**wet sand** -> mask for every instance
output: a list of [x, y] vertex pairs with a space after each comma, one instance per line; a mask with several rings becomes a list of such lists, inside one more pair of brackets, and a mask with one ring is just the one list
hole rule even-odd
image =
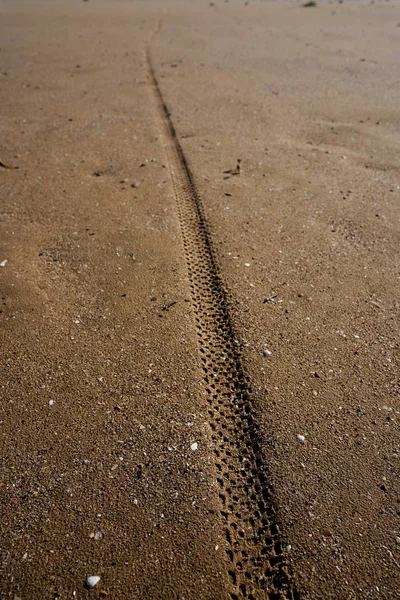
[[[2, 559], [1, 598], [227, 599], [246, 598], [397, 599], [400, 580], [398, 385], [399, 359], [399, 91], [400, 7], [394, 2], [327, 4], [307, 9], [296, 3], [248, 2], [88, 2], [0, 0], [0, 94], [2, 107], [0, 154], [0, 279], [1, 295]], [[102, 577], [92, 591], [83, 588], [89, 575]]]

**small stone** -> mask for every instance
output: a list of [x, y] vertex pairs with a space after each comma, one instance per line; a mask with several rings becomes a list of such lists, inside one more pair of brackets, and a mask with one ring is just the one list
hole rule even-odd
[[4, 259], [1, 263], [0, 261], [0, 267], [5, 267], [8, 261], [7, 260], [6, 258], [5, 261]]
[[100, 580], [100, 577], [98, 576], [89, 576], [86, 580], [85, 585], [88, 589], [92, 589], [97, 585]]
[[263, 353], [264, 357], [268, 357], [271, 356], [272, 352], [267, 349], [264, 349]]
[[285, 547], [285, 551], [288, 552], [290, 551], [292, 547], [290, 546], [292, 545], [288, 545]]
[[196, 451], [198, 449], [198, 445], [195, 441], [194, 443], [192, 443], [190, 447], [192, 451]]
[[102, 539], [104, 535], [102, 531], [100, 530], [98, 530], [94, 535], [94, 539], [97, 540], [98, 540]]
[[53, 406], [54, 404], [54, 400], [52, 399], [50, 400], [49, 401], [49, 406]]
[[298, 440], [303, 443], [305, 440], [305, 436], [300, 434], [298, 434], [297, 437]]

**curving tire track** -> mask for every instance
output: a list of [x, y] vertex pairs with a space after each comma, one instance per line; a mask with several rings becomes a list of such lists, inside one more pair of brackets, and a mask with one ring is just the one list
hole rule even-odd
[[248, 599], [295, 600], [299, 598], [282, 545], [270, 479], [265, 460], [261, 432], [251, 398], [251, 391], [242, 364], [239, 345], [235, 337], [227, 301], [201, 200], [198, 194], [191, 170], [178, 139], [156, 78], [149, 50], [147, 56], [148, 78], [157, 109], [160, 133], [164, 143], [180, 221], [199, 345], [199, 350], [208, 402], [209, 421], [212, 431], [213, 448], [219, 488], [220, 510], [225, 532], [230, 584], [228, 595], [230, 600]]

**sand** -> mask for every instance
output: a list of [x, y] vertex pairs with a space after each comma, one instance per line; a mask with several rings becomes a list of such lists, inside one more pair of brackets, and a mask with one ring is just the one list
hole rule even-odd
[[[300, 3], [100, 0], [0, 0], [0, 88], [1, 108], [0, 167], [1, 406], [2, 460], [0, 597], [16, 600], [84, 598], [143, 599], [397, 599], [400, 585], [399, 464], [399, 164], [400, 6], [396, 3], [322, 3], [306, 9]], [[89, 575], [101, 578], [91, 591], [83, 587]]]

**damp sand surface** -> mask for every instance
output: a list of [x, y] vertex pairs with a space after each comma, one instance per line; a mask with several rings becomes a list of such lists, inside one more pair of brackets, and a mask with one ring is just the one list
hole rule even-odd
[[400, 6], [396, 3], [323, 3], [306, 8], [299, 3], [240, 2], [132, 1], [0, 0], [0, 95], [2, 108], [0, 150], [0, 217], [2, 497], [1, 506], [3, 571], [0, 577], [1, 598], [228, 599], [301, 598], [334, 600], [397, 598], [400, 585], [398, 334], [399, 304], [399, 156]]

